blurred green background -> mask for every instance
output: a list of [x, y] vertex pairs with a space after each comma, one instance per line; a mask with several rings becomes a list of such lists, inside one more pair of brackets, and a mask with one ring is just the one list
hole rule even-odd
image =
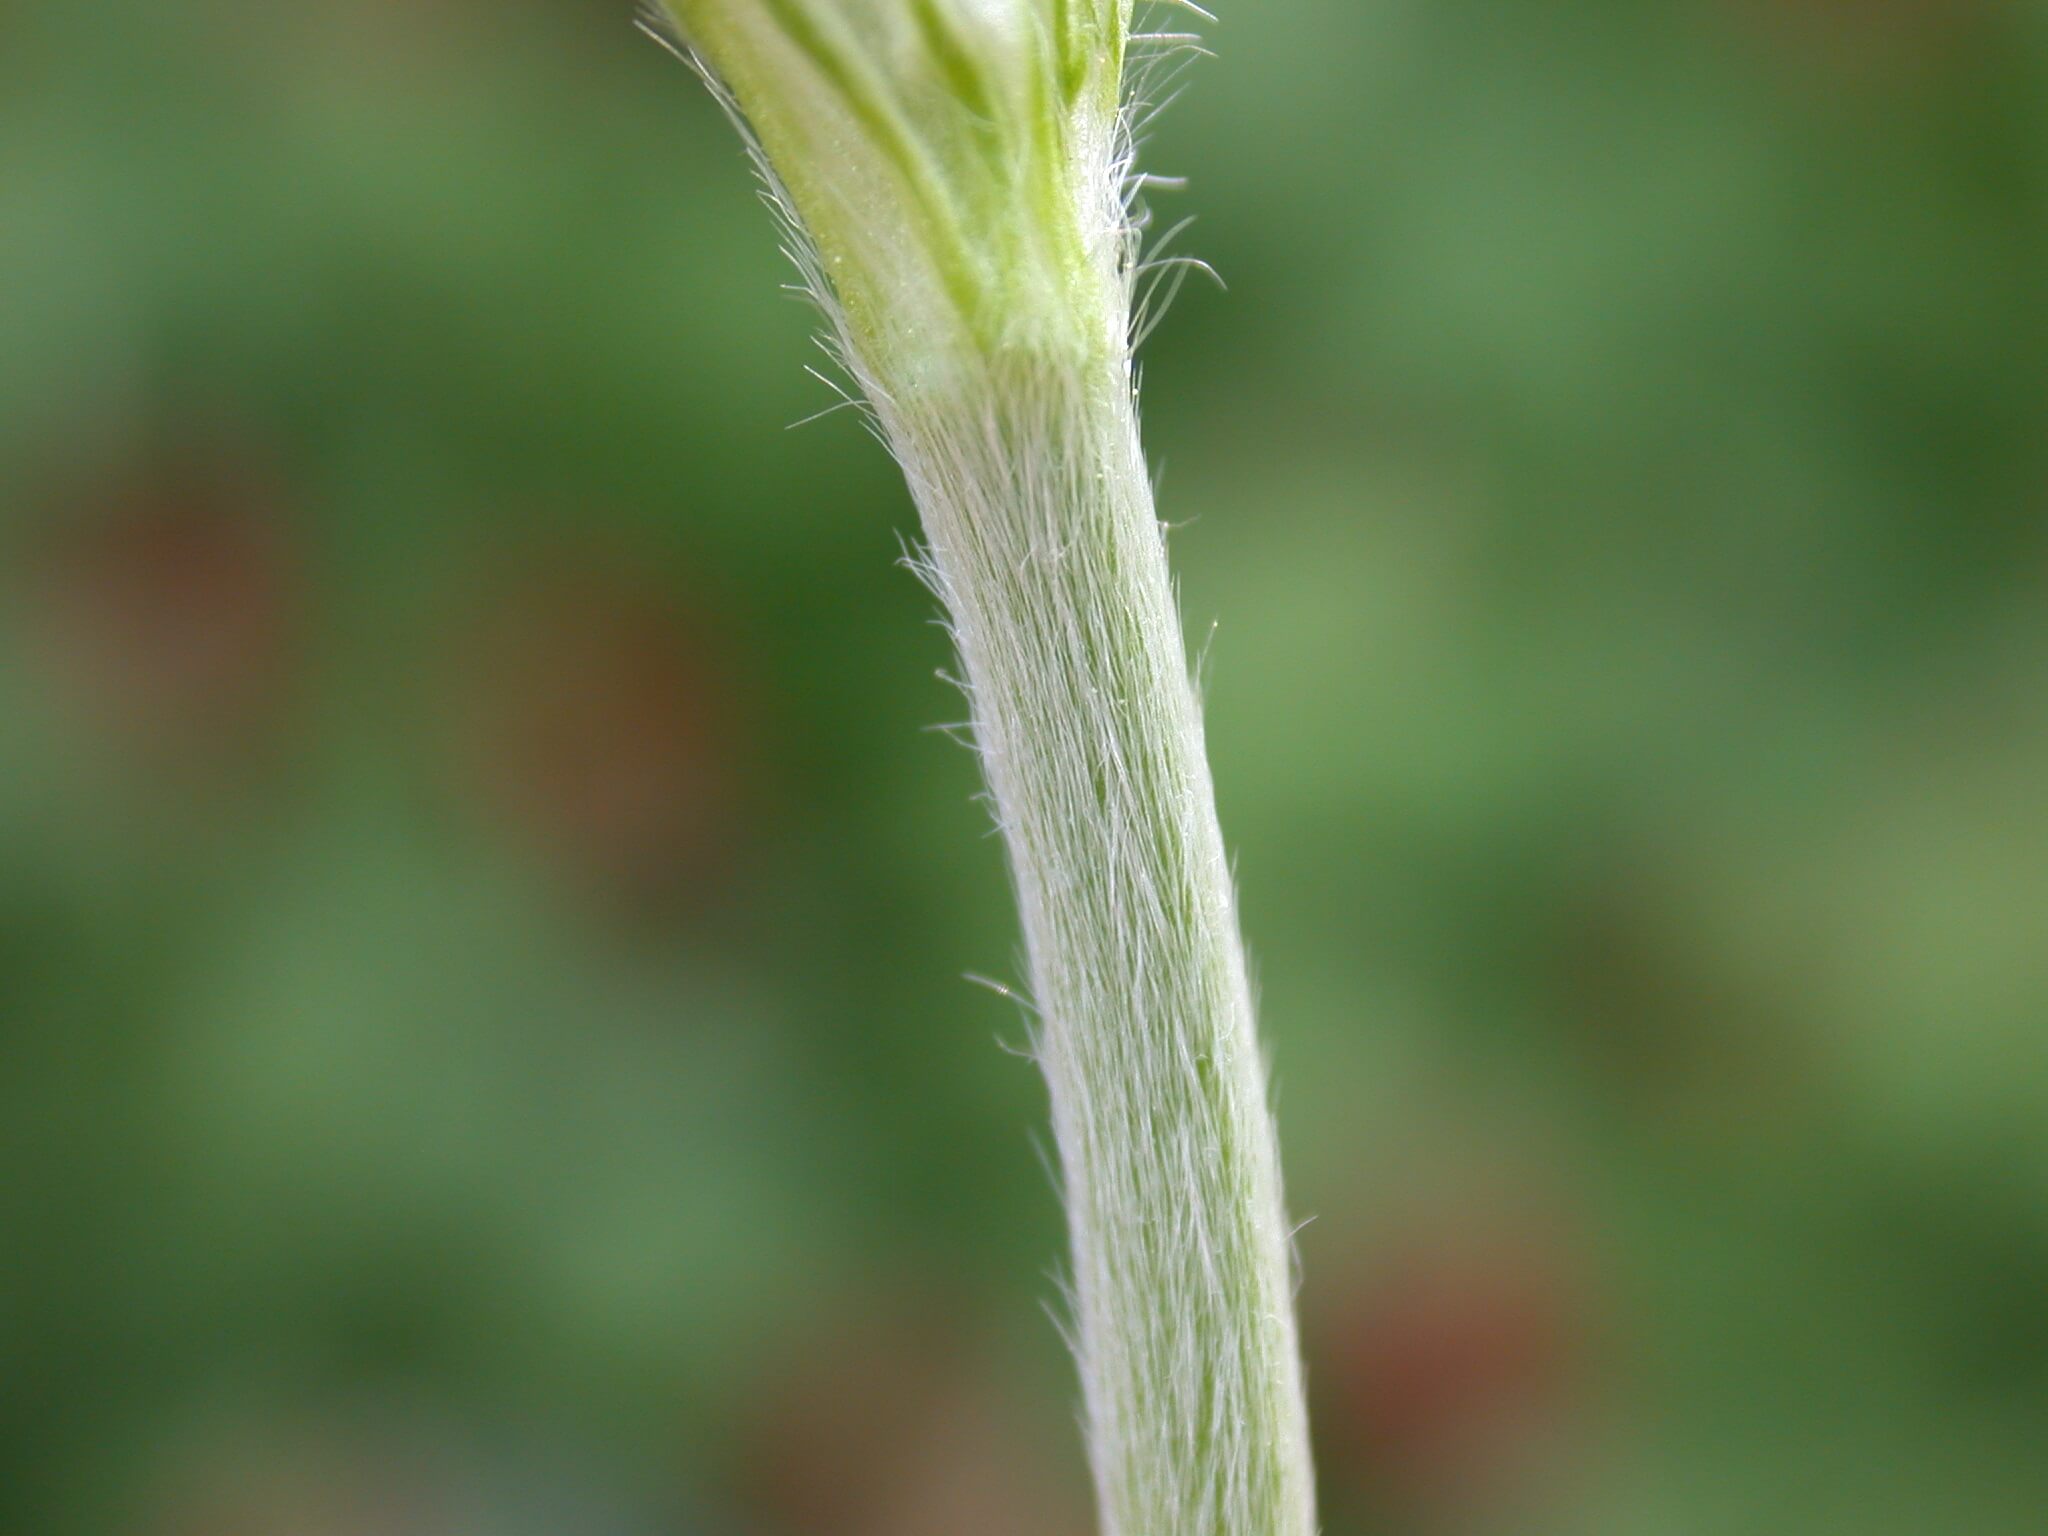
[[[1016, 1005], [961, 976], [1017, 977], [1012, 915], [969, 755], [929, 728], [960, 718], [930, 600], [895, 562], [914, 521], [887, 459], [830, 399], [732, 132], [684, 69], [632, 30], [626, 0], [0, 1], [0, 1531], [114, 1536], [1077, 1536], [1091, 1527], [1068, 1365], [1047, 1316], [1062, 1237]], [[1329, 1533], [2039, 1533], [2048, 1474], [2048, 7], [1977, 0], [1245, 0], [1147, 153], [1231, 293], [1191, 287], [1148, 351], [1147, 408], [1276, 1063]]]

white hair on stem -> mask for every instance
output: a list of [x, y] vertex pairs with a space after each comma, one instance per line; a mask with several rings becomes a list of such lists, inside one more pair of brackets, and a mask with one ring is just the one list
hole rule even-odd
[[746, 134], [790, 255], [826, 319], [827, 342], [904, 471], [927, 541], [913, 562], [945, 607], [996, 824], [1005, 840], [1024, 934], [1035, 1052], [1047, 1079], [1072, 1247], [1067, 1334], [1080, 1366], [1088, 1444], [1105, 1536], [1313, 1536], [1315, 1513], [1278, 1154], [1233, 891], [1164, 543], [1139, 438], [1132, 352], [1196, 261], [1164, 251], [1171, 233], [1141, 258], [1148, 179], [1132, 170], [1139, 129], [1201, 43], [1185, 29], [1134, 30], [1132, 0], [667, 0], [684, 47]]

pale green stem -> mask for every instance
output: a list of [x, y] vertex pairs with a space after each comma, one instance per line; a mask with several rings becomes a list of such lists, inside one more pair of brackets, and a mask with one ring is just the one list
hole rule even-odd
[[1010, 850], [1061, 1157], [1073, 1249], [1074, 1311], [1094, 1473], [1108, 1536], [1310, 1536], [1313, 1498], [1278, 1161], [1230, 879], [1177, 612], [1121, 359], [1094, 367], [995, 362], [944, 396], [882, 413], [925, 520], [931, 575], [951, 614], [995, 811]]
[[1138, 435], [1128, 350], [1132, 232], [1125, 219], [1120, 92], [1130, 0], [669, 0], [676, 15], [751, 125], [779, 208], [815, 241], [811, 272], [838, 346], [904, 469], [928, 535], [927, 574], [946, 605], [961, 654], [980, 751], [1016, 885], [1072, 1230], [1074, 1327], [1104, 1536], [1313, 1536], [1314, 1504], [1278, 1160], [1228, 866], [1164, 548]]

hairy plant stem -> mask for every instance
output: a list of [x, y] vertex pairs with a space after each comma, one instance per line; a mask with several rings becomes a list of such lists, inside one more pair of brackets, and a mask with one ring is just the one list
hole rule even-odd
[[1164, 547], [1138, 435], [1130, 350], [1139, 229], [1124, 78], [1133, 34], [1133, 0], [665, 0], [713, 85], [747, 128], [793, 254], [828, 319], [830, 345], [860, 387], [905, 472], [929, 541], [921, 565], [951, 617], [988, 784], [1016, 885], [1071, 1227], [1074, 1332], [1104, 1536], [1313, 1536], [1313, 1494], [1278, 1162], [1231, 883]]
[[1105, 1530], [1113, 1536], [1310, 1536], [1313, 1499], [1277, 1154], [1228, 866], [1166, 556], [1139, 442], [1128, 373], [1119, 352], [1093, 366], [996, 359], [941, 396], [881, 413], [925, 522], [929, 576], [945, 603], [963, 663], [979, 748], [1013, 871], [1038, 1015], [1037, 1045], [1051, 1093], [1073, 1249], [1073, 1307], [1092, 1457]]

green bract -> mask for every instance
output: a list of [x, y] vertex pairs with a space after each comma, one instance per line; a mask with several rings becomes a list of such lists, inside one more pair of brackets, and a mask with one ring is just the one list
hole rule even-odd
[[947, 354], [1120, 349], [1125, 232], [1119, 91], [1129, 24], [1130, 0], [664, 0], [683, 37], [744, 115], [791, 218], [814, 244], [821, 277], [860, 363], [888, 388], [904, 387]]

